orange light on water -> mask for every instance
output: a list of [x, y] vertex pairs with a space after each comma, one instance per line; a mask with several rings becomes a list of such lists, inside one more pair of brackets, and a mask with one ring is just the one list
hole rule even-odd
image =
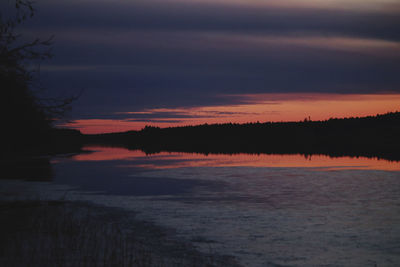
[[73, 159], [79, 161], [94, 161], [123, 160], [122, 166], [127, 167], [139, 167], [147, 169], [161, 169], [191, 167], [261, 167], [284, 168], [314, 168], [322, 171], [341, 170], [347, 170], [351, 169], [358, 170], [375, 170], [400, 171], [400, 162], [396, 162], [374, 158], [354, 157], [331, 157], [324, 155], [312, 155], [308, 156], [297, 154], [236, 154], [232, 155], [224, 154], [211, 154], [207, 155], [192, 153], [174, 153], [164, 152], [150, 155], [146, 155], [143, 151], [137, 150], [131, 151], [124, 148], [117, 148], [95, 146], [85, 148], [95, 152], [91, 153], [75, 155]]

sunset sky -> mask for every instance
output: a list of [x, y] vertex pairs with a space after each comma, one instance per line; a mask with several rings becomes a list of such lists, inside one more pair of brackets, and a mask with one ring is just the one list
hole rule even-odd
[[66, 96], [84, 91], [68, 116], [69, 125], [88, 133], [118, 131], [141, 128], [145, 125], [155, 125], [163, 127], [198, 123], [301, 120], [307, 117], [317, 120], [339, 117], [371, 115], [400, 109], [400, 0], [185, 0], [70, 0], [66, 1], [38, 0], [35, 5], [37, 11], [34, 18], [19, 29], [25, 38], [38, 36], [44, 38], [54, 34], [53, 59], [41, 63], [41, 80], [53, 95]]

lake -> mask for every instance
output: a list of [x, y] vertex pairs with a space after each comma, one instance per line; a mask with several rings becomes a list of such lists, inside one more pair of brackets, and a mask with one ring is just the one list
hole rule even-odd
[[41, 197], [55, 195], [72, 200], [85, 200], [103, 205], [137, 211], [139, 217], [165, 227], [176, 229], [178, 237], [190, 241], [201, 251], [235, 256], [242, 265], [249, 266], [400, 266], [400, 163], [372, 158], [331, 157], [322, 155], [216, 154], [161, 153], [148, 155], [141, 151], [132, 151], [122, 148], [93, 146], [84, 148], [89, 152], [65, 157], [52, 157], [53, 181], [41, 183]]

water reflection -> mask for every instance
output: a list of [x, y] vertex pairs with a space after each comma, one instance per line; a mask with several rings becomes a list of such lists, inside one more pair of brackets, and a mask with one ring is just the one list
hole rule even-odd
[[88, 146], [84, 148], [92, 153], [79, 154], [72, 158], [77, 161], [109, 161], [122, 160], [120, 167], [135, 167], [149, 169], [164, 169], [188, 167], [278, 167], [317, 168], [320, 170], [347, 170], [352, 169], [400, 171], [400, 162], [390, 161], [376, 158], [354, 157], [332, 157], [324, 155], [277, 154], [208, 154], [208, 155], [192, 153], [163, 152], [149, 155], [142, 151], [138, 150], [129, 150], [124, 148], [114, 147]]
[[[112, 195], [108, 197], [92, 195], [86, 198], [101, 204], [127, 208], [137, 211], [141, 218], [175, 230], [179, 235], [192, 241], [195, 246], [205, 252], [211, 249], [222, 254], [233, 255], [245, 266], [397, 266], [400, 261], [398, 242], [400, 238], [400, 216], [398, 208], [400, 204], [399, 163], [373, 158], [330, 157], [323, 155], [286, 155], [216, 154], [162, 153], [147, 155], [141, 151], [130, 151], [124, 148], [86, 147], [94, 153], [75, 155], [73, 164], [94, 168], [87, 174], [79, 178], [80, 183], [92, 174], [92, 188], [104, 182], [103, 187]], [[107, 173], [106, 166], [114, 166], [112, 173]], [[71, 163], [63, 169], [73, 170]], [[182, 186], [179, 191], [174, 190], [178, 185]], [[166, 191], [157, 192], [161, 188]]]
[[[191, 241], [195, 247], [205, 252], [214, 251], [221, 254], [233, 255], [245, 266], [398, 266], [399, 257], [400, 223], [400, 163], [371, 158], [331, 157], [323, 155], [284, 155], [218, 154], [162, 153], [147, 155], [143, 151], [97, 146], [87, 146], [87, 152], [69, 158], [61, 157], [53, 159], [54, 180], [51, 184], [68, 185], [71, 190], [68, 194], [61, 192], [66, 199], [90, 201], [98, 204], [134, 210], [139, 218], [176, 230], [177, 235]], [[53, 189], [40, 191], [42, 196], [57, 192]]]

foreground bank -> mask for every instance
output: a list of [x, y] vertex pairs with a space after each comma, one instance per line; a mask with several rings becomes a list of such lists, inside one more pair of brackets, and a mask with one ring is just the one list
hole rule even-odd
[[197, 252], [189, 243], [174, 238], [173, 230], [159, 227], [153, 224], [136, 219], [134, 213], [118, 209], [108, 208], [83, 202], [34, 200], [8, 201], [2, 200], [0, 204], [0, 216], [2, 220], [0, 247], [0, 265], [5, 266], [239, 266], [232, 258]]

